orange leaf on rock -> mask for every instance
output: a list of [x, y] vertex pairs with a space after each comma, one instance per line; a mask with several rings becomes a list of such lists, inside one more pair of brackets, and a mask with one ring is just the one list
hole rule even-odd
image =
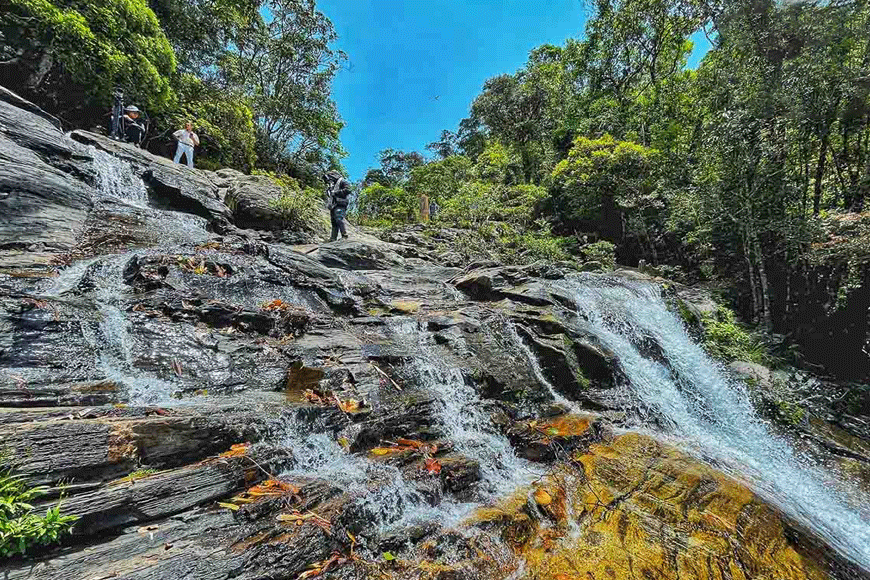
[[547, 491], [543, 489], [538, 489], [534, 494], [534, 498], [538, 505], [542, 506], [546, 506], [552, 503], [552, 497]]
[[442, 468], [441, 464], [434, 458], [428, 457], [425, 461], [425, 469], [429, 475], [436, 475], [440, 473]]
[[276, 299], [266, 303], [262, 305], [263, 310], [271, 311], [286, 310], [289, 308], [289, 305], [280, 299]]
[[342, 410], [349, 413], [359, 411], [361, 405], [359, 401], [353, 399], [349, 399], [345, 401], [340, 401], [340, 405]]
[[400, 445], [417, 449], [423, 448], [425, 444], [421, 441], [401, 438], [399, 438], [395, 441]]
[[241, 443], [243, 444], [235, 444], [231, 446], [230, 450], [220, 454], [220, 457], [225, 458], [246, 456], [248, 449], [248, 444]]

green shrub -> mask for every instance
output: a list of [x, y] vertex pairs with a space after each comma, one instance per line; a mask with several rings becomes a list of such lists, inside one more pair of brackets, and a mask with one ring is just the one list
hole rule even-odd
[[60, 505], [48, 509], [43, 517], [34, 513], [35, 509], [30, 502], [48, 492], [46, 487], [30, 487], [19, 477], [12, 475], [11, 471], [7, 468], [0, 471], [0, 557], [8, 557], [18, 554], [24, 554], [30, 546], [46, 545], [56, 542], [64, 534], [69, 533], [74, 523], [78, 518], [74, 516], [65, 516], [60, 514]]
[[662, 206], [656, 180], [659, 152], [630, 141], [619, 141], [607, 134], [597, 140], [580, 136], [576, 138], [567, 158], [559, 162], [552, 171], [553, 199], [556, 213], [563, 223], [576, 231], [594, 231], [611, 240], [618, 241], [626, 234], [641, 235], [646, 229], [645, 213], [658, 211]]
[[417, 195], [401, 187], [388, 187], [376, 182], [362, 190], [357, 201], [356, 210], [360, 224], [381, 227], [397, 224], [415, 223], [418, 219], [419, 199]]
[[323, 221], [320, 210], [323, 206], [323, 196], [321, 191], [308, 187], [301, 187], [297, 181], [290, 176], [255, 170], [252, 174], [259, 175], [265, 175], [269, 177], [282, 188], [282, 193], [268, 203], [281, 214], [287, 228], [294, 231], [312, 231], [316, 229], [319, 222]]
[[616, 266], [615, 249], [615, 245], [605, 240], [583, 245], [580, 249], [581, 253], [587, 261], [600, 263], [606, 269], [611, 270]]
[[766, 348], [761, 340], [746, 330], [737, 323], [733, 311], [720, 306], [716, 314], [703, 317], [702, 322], [704, 333], [704, 345], [707, 351], [714, 357], [727, 362], [738, 361], [747, 361], [762, 364], [771, 364], [771, 358]]
[[189, 74], [181, 74], [175, 81], [177, 104], [170, 112], [157, 118], [155, 128], [157, 133], [169, 136], [176, 130], [183, 128], [185, 122], [190, 120], [201, 141], [196, 156], [197, 167], [212, 170], [228, 167], [245, 172], [250, 171], [256, 160], [255, 148], [256, 134], [252, 112], [244, 96], [214, 87]]

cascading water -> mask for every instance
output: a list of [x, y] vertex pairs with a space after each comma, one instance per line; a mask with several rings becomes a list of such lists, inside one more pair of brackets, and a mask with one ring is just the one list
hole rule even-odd
[[93, 159], [93, 166], [96, 172], [96, 189], [104, 196], [124, 200], [141, 207], [145, 207], [148, 200], [148, 192], [143, 182], [133, 171], [129, 163], [119, 159], [93, 146], [89, 146], [89, 152]]
[[293, 415], [285, 415], [278, 431], [283, 434], [278, 441], [282, 447], [290, 451], [293, 459], [292, 466], [283, 475], [309, 477], [328, 482], [332, 486], [346, 490], [355, 496], [356, 503], [364, 514], [366, 521], [374, 523], [379, 534], [387, 534], [393, 529], [426, 521], [439, 521], [452, 511], [452, 504], [445, 502], [436, 507], [431, 506], [422, 495], [409, 484], [397, 467], [373, 461], [364, 456], [350, 454], [335, 441], [324, 427]]
[[460, 370], [440, 362], [433, 346], [427, 343], [427, 333], [420, 331], [415, 320], [404, 320], [391, 325], [390, 332], [397, 346], [411, 355], [406, 369], [413, 374], [414, 384], [435, 399], [438, 411], [437, 419], [445, 440], [460, 454], [478, 463], [482, 478], [477, 488], [475, 501], [462, 504], [446, 496], [435, 506], [409, 483], [398, 468], [349, 453], [336, 442], [326, 427], [294, 415], [285, 415], [281, 429], [280, 445], [291, 452], [293, 465], [284, 475], [309, 477], [328, 482], [355, 495], [357, 505], [365, 514], [365, 519], [376, 524], [381, 535], [401, 528], [423, 522], [437, 522], [446, 527], [457, 525], [483, 502], [505, 495], [541, 476], [540, 470], [516, 456], [508, 440], [493, 426], [478, 395], [465, 381]]
[[124, 297], [123, 268], [135, 254], [128, 253], [104, 258], [84, 260], [68, 267], [46, 288], [43, 294], [48, 297], [59, 297], [75, 289], [86, 275], [93, 287], [91, 296], [99, 313], [99, 322], [81, 321], [82, 334], [97, 355], [98, 366], [105, 378], [125, 387], [131, 404], [155, 404], [169, 402], [176, 387], [168, 381], [146, 376], [141, 370], [134, 369], [131, 326], [124, 308]]
[[[98, 366], [105, 378], [125, 387], [131, 404], [163, 404], [173, 401], [172, 395], [177, 389], [171, 382], [147, 375], [134, 367], [131, 326], [125, 307], [126, 286], [123, 281], [123, 269], [134, 256], [168, 249], [164, 247], [158, 250], [143, 249], [133, 252], [82, 260], [67, 267], [43, 289], [43, 293], [50, 297], [58, 297], [77, 289], [83, 279], [88, 278], [88, 293], [100, 315], [98, 324], [82, 321], [82, 333], [97, 355]], [[95, 202], [111, 206], [113, 212], [127, 217], [152, 233], [148, 236], [167, 244], [203, 240], [209, 238], [205, 228], [207, 222], [201, 217], [148, 207], [148, 192], [141, 178], [137, 176], [129, 163], [91, 146], [90, 150], [96, 175], [95, 186]]]
[[427, 336], [417, 330], [415, 321], [395, 324], [392, 331], [399, 343], [412, 351], [411, 367], [414, 371], [417, 384], [436, 400], [438, 407], [438, 420], [446, 438], [461, 454], [478, 462], [482, 475], [480, 490], [483, 499], [506, 495], [542, 474], [531, 464], [517, 457], [508, 440], [494, 427], [482, 401], [474, 389], [466, 383], [461, 370], [443, 363], [432, 345], [427, 342]]
[[[787, 441], [776, 435], [757, 415], [744, 384], [734, 380], [691, 339], [679, 318], [669, 310], [661, 297], [659, 287], [648, 283], [616, 281], [589, 275], [565, 281], [563, 290], [573, 297], [585, 328], [616, 354], [632, 395], [641, 410], [642, 418], [651, 418], [664, 434], [719, 467], [751, 482], [759, 493], [792, 517], [817, 533], [843, 554], [866, 569], [870, 569], [870, 515], [852, 501], [845, 486], [795, 451]], [[647, 353], [643, 345], [651, 342], [658, 346], [656, 356]]]

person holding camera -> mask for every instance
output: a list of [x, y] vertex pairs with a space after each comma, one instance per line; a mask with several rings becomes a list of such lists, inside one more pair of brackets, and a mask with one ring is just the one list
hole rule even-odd
[[342, 238], [348, 238], [344, 221], [349, 203], [349, 198], [351, 191], [350, 183], [337, 171], [330, 171], [324, 175], [324, 181], [326, 185], [328, 198], [327, 207], [330, 211], [331, 223], [332, 227], [331, 236], [329, 241], [336, 241], [340, 231]]

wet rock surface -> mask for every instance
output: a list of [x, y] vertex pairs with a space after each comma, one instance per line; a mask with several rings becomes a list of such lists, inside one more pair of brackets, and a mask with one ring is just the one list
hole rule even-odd
[[[350, 240], [315, 245], [312, 232], [280, 232], [267, 207], [272, 185], [231, 171], [195, 171], [90, 133], [62, 136], [50, 119], [7, 98], [0, 103], [0, 188], [4, 222], [0, 220], [0, 439], [11, 463], [28, 481], [51, 488], [39, 507], [61, 502], [63, 511], [81, 517], [61, 545], [0, 563], [2, 579], [150, 579], [381, 578], [409, 579], [742, 578], [865, 578], [868, 574], [750, 487], [670, 445], [624, 429], [640, 426], [620, 356], [576, 306], [570, 268], [541, 264], [524, 267], [461, 263], [450, 251], [451, 229], [427, 238], [417, 227], [379, 239], [352, 228]], [[814, 430], [827, 441], [866, 458], [868, 448], [859, 413], [843, 418], [822, 417]], [[637, 338], [648, 365], [676, 375], [655, 336]], [[635, 284], [628, 274], [607, 277], [606, 285]]]

